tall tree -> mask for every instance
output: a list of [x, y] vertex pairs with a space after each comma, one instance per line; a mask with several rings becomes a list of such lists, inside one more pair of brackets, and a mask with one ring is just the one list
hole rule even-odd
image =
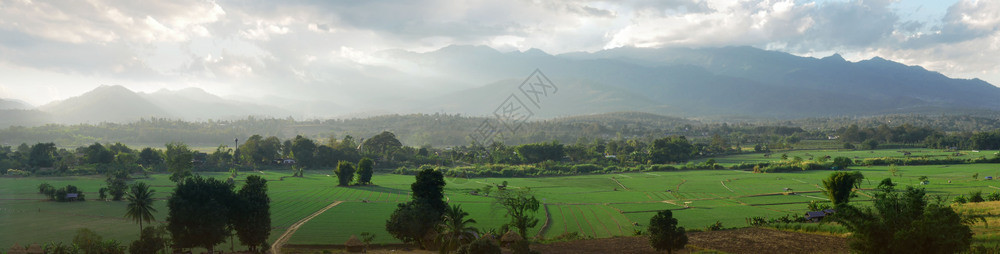
[[55, 161], [56, 150], [55, 144], [50, 142], [51, 143], [38, 143], [32, 146], [28, 155], [28, 165], [34, 167], [52, 167]]
[[392, 132], [384, 131], [383, 132], [366, 140], [362, 144], [362, 152], [378, 155], [382, 157], [382, 160], [387, 160], [394, 151], [402, 147], [401, 143]]
[[824, 188], [824, 192], [835, 206], [848, 203], [851, 196], [854, 195], [853, 189], [859, 188], [861, 183], [864, 178], [860, 172], [856, 171], [852, 172], [835, 172], [830, 175], [829, 178], [822, 181]]
[[442, 250], [446, 252], [459, 249], [458, 247], [474, 240], [478, 230], [478, 229], [470, 225], [477, 222], [473, 219], [466, 219], [469, 213], [461, 209], [461, 205], [451, 205], [445, 212], [443, 216], [443, 222], [440, 226], [441, 230], [439, 236], [442, 241]]
[[338, 176], [338, 185], [343, 186], [349, 186], [353, 180], [355, 171], [353, 164], [347, 161], [341, 161], [338, 166], [334, 173]]
[[373, 174], [374, 161], [366, 157], [360, 160], [358, 164], [358, 182], [361, 184], [370, 184]]
[[250, 247], [251, 252], [256, 252], [260, 249], [264, 249], [271, 229], [270, 208], [270, 199], [267, 193], [267, 181], [262, 177], [255, 175], [251, 175], [246, 178], [246, 183], [237, 193], [240, 202], [240, 207], [235, 212], [235, 222], [233, 226], [240, 241], [244, 245]]
[[672, 253], [673, 250], [682, 249], [684, 248], [688, 241], [684, 227], [678, 227], [678, 220], [672, 217], [672, 212], [669, 210], [664, 210], [659, 212], [651, 218], [648, 227], [649, 239], [652, 246], [658, 251], [667, 250], [668, 253]]
[[519, 234], [526, 239], [528, 238], [528, 229], [536, 226], [539, 220], [533, 215], [539, 209], [540, 205], [537, 199], [531, 193], [529, 189], [519, 189], [517, 190], [509, 190], [501, 191], [497, 196], [497, 204], [506, 210], [506, 214], [511, 220], [508, 225], [518, 229]]
[[144, 166], [148, 167], [159, 164], [163, 162], [162, 156], [161, 156], [159, 151], [149, 147], [145, 147], [147, 148], [142, 149], [139, 155], [139, 159], [138, 163]]
[[151, 190], [147, 184], [143, 182], [135, 182], [131, 187], [126, 197], [128, 202], [126, 210], [125, 217], [130, 218], [139, 223], [141, 235], [143, 229], [142, 225], [143, 221], [148, 222], [156, 220], [153, 214], [156, 210], [153, 206], [155, 190]]
[[176, 142], [166, 143], [166, 161], [168, 169], [171, 173], [170, 180], [176, 182], [180, 182], [192, 175], [191, 170], [193, 167], [193, 153], [186, 144]]
[[314, 155], [316, 150], [316, 146], [315, 142], [308, 138], [304, 137], [298, 134], [292, 141], [291, 146], [291, 154], [296, 161], [296, 163], [301, 167], [310, 167], [315, 166], [316, 162], [314, 159]]
[[447, 208], [447, 204], [443, 198], [443, 188], [445, 184], [442, 173], [429, 166], [423, 166], [421, 171], [417, 174], [415, 183], [411, 184], [412, 198], [410, 202], [399, 204], [386, 223], [386, 230], [394, 237], [405, 242], [415, 242], [422, 248], [426, 248], [423, 242], [423, 237], [433, 230], [442, 221], [442, 215]]
[[233, 184], [224, 182], [213, 178], [206, 179], [199, 176], [195, 176], [186, 179], [175, 187], [174, 193], [168, 201], [168, 228], [175, 244], [181, 248], [203, 247], [213, 254], [215, 246], [224, 241], [229, 234], [228, 226], [230, 222], [230, 210], [233, 206]]

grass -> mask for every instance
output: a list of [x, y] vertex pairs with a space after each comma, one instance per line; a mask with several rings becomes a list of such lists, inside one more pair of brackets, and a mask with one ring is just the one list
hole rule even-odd
[[[755, 216], [776, 216], [805, 213], [806, 202], [825, 199], [818, 186], [832, 171], [805, 171], [758, 174], [735, 170], [684, 170], [684, 171], [521, 178], [446, 178], [445, 197], [452, 204], [461, 204], [480, 229], [498, 229], [509, 220], [501, 209], [492, 204], [492, 198], [470, 194], [472, 190], [507, 181], [510, 188], [530, 188], [544, 205], [535, 215], [541, 221], [530, 232], [537, 234], [547, 219], [549, 226], [543, 237], [550, 238], [574, 232], [581, 237], [605, 237], [631, 235], [636, 229], [645, 231], [646, 222], [660, 209], [673, 209], [682, 227], [700, 229], [719, 221], [726, 227], [745, 227], [745, 218]], [[295, 244], [342, 244], [348, 237], [365, 232], [375, 233], [375, 243], [398, 243], [384, 229], [384, 223], [397, 204], [410, 200], [409, 188], [414, 176], [379, 174], [374, 177], [375, 186], [337, 187], [330, 170], [306, 171], [305, 177], [288, 177], [291, 171], [246, 172], [264, 176], [268, 181], [273, 229], [268, 242], [273, 241], [294, 223], [335, 201], [345, 201], [303, 225], [289, 242]], [[58, 241], [70, 242], [77, 228], [87, 227], [108, 239], [114, 239], [127, 244], [136, 238], [139, 226], [123, 218], [125, 202], [96, 201], [98, 189], [104, 186], [104, 177], [92, 176], [57, 177], [0, 178], [0, 246]], [[895, 177], [886, 166], [850, 168], [866, 175], [861, 188], [874, 188], [881, 179], [889, 177], [899, 184], [925, 187], [930, 195], [953, 196], [980, 190], [985, 194], [1000, 190], [1000, 181], [983, 180], [985, 176], [1000, 176], [1000, 164], [963, 164], [955, 165], [900, 166]], [[88, 202], [52, 203], [37, 193], [37, 185], [44, 182], [60, 187], [71, 184], [84, 189]], [[175, 185], [163, 174], [155, 174], [140, 180], [151, 184], [156, 192], [156, 220], [165, 221], [168, 212], [164, 200]], [[789, 156], [885, 156], [902, 153], [893, 150], [863, 151], [814, 150], [789, 152]], [[1000, 242], [1000, 217], [989, 217], [992, 227], [975, 227], [977, 242]], [[726, 163], [763, 158], [761, 154], [747, 154], [716, 158]], [[928, 149], [906, 149], [915, 155], [940, 156], [944, 152]], [[930, 185], [919, 185], [916, 179], [921, 176], [929, 177]], [[852, 201], [864, 204], [868, 198], [863, 193]], [[223, 178], [227, 173], [201, 173], [205, 176]], [[808, 231], [811, 225], [788, 225]], [[784, 188], [790, 188], [794, 195], [784, 195]], [[990, 209], [964, 205], [970, 209]], [[218, 248], [229, 247], [227, 242]], [[978, 172], [979, 179], [971, 178]]]

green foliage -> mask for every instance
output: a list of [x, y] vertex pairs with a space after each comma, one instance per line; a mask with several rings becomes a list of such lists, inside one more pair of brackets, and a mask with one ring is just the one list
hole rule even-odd
[[673, 136], [655, 140], [650, 150], [650, 157], [654, 163], [675, 163], [687, 161], [692, 157], [695, 152], [695, 148], [688, 140], [685, 136]]
[[412, 198], [410, 202], [399, 204], [386, 223], [386, 230], [395, 238], [407, 243], [414, 242], [425, 248], [424, 236], [440, 224], [443, 219], [443, 215], [448, 207], [444, 200], [443, 191], [446, 184], [440, 171], [435, 170], [431, 167], [424, 167], [422, 171], [415, 176], [416, 180], [411, 186]]
[[246, 177], [246, 182], [236, 194], [239, 200], [233, 211], [233, 226], [240, 241], [244, 245], [250, 247], [251, 252], [263, 251], [267, 249], [267, 240], [271, 230], [270, 198], [267, 192], [267, 180], [257, 175], [251, 175]]
[[845, 157], [835, 157], [832, 166], [839, 170], [841, 170], [846, 169], [852, 165], [853, 165], [853, 161], [849, 158]]
[[319, 162], [315, 160], [315, 153], [318, 146], [310, 139], [305, 137], [298, 135], [292, 139], [290, 150], [292, 156], [300, 167], [311, 167], [318, 166]]
[[721, 222], [719, 221], [714, 222], [716, 223], [706, 226], [705, 231], [715, 231], [724, 229], [724, 228]]
[[338, 186], [349, 186], [354, 179], [354, 175], [355, 171], [354, 165], [350, 162], [346, 161], [341, 161], [338, 166], [334, 173], [335, 173], [338, 179]]
[[423, 238], [429, 232], [434, 229], [441, 219], [441, 213], [437, 212], [431, 205], [424, 202], [414, 200], [406, 203], [398, 204], [397, 208], [386, 222], [385, 230], [390, 233], [393, 237], [405, 243], [415, 243], [422, 248], [424, 247]]
[[443, 215], [438, 237], [442, 243], [441, 251], [445, 253], [453, 250], [457, 250], [459, 247], [468, 243], [478, 234], [479, 230], [471, 225], [477, 222], [473, 219], [466, 219], [469, 213], [461, 209], [461, 205], [452, 205], [447, 209]]
[[149, 147], [143, 148], [139, 154], [138, 164], [148, 167], [156, 165], [163, 163], [163, 159], [161, 154], [158, 150]]
[[168, 228], [175, 244], [180, 248], [204, 247], [210, 251], [214, 250], [214, 246], [224, 241], [229, 234], [227, 227], [230, 223], [231, 209], [233, 209], [233, 185], [213, 178], [205, 179], [199, 176], [195, 176], [186, 179], [177, 185], [172, 196], [168, 199]]
[[178, 183], [183, 181], [191, 175], [193, 152], [188, 147], [188, 146], [182, 143], [173, 142], [166, 144], [166, 162], [168, 169], [171, 173], [170, 180]]
[[[853, 250], [862, 253], [912, 253], [916, 251], [923, 253], [958, 253], [968, 249], [972, 240], [972, 230], [963, 223], [963, 218], [948, 206], [941, 204], [940, 200], [936, 203], [928, 203], [925, 190], [909, 186], [901, 193], [894, 191], [894, 185], [888, 177], [879, 184], [879, 191], [873, 195], [873, 206], [861, 208], [848, 204], [837, 205], [837, 213], [831, 218], [845, 227], [852, 233], [850, 246]], [[918, 250], [913, 248], [919, 246]]]
[[824, 192], [835, 206], [841, 204], [846, 204], [853, 195], [853, 189], [860, 187], [861, 182], [864, 178], [860, 172], [855, 171], [853, 172], [834, 172], [826, 179], [822, 181], [824, 189]]
[[108, 192], [111, 196], [113, 201], [120, 201], [125, 195], [128, 187], [126, 181], [128, 176], [126, 172], [121, 170], [116, 170], [114, 171], [108, 172], [108, 176], [105, 181], [107, 185]]
[[140, 234], [140, 238], [132, 242], [129, 247], [129, 254], [142, 254], [157, 253], [164, 249], [168, 243], [166, 236], [167, 231], [157, 227], [148, 226], [142, 229]]
[[866, 150], [874, 150], [878, 148], [879, 143], [877, 140], [871, 139], [869, 139], [862, 142], [862, 148]]
[[397, 139], [395, 134], [384, 130], [383, 132], [368, 139], [363, 141], [361, 151], [364, 153], [380, 156], [383, 160], [387, 160], [392, 153], [393, 153], [402, 147], [402, 143]]
[[147, 184], [143, 182], [137, 182], [132, 185], [126, 197], [127, 203], [125, 217], [129, 218], [139, 223], [140, 229], [143, 229], [142, 224], [144, 222], [148, 222], [156, 220], [153, 213], [157, 211], [153, 206], [155, 190], [151, 190]]
[[564, 146], [554, 141], [553, 142], [524, 144], [516, 147], [515, 149], [520, 159], [526, 163], [537, 163], [545, 161], [560, 161], [565, 155]]
[[504, 190], [499, 192], [497, 196], [496, 204], [500, 206], [506, 210], [506, 216], [510, 218], [508, 225], [517, 229], [519, 234], [526, 239], [529, 237], [528, 233], [528, 229], [536, 226], [539, 221], [533, 214], [538, 210], [540, 206], [539, 202], [529, 189], [516, 189], [514, 190]]
[[814, 201], [810, 201], [806, 208], [810, 211], [821, 211], [832, 208], [831, 203], [817, 200], [812, 200]]
[[975, 203], [984, 202], [985, 200], [983, 196], [982, 191], [974, 191], [969, 193], [968, 202], [973, 203]]
[[374, 162], [366, 157], [361, 159], [358, 163], [358, 182], [361, 184], [371, 184], [371, 180], [374, 173]]
[[688, 242], [688, 238], [685, 231], [684, 227], [677, 227], [678, 222], [670, 210], [664, 210], [659, 212], [651, 218], [647, 229], [652, 247], [658, 251], [667, 250], [668, 253], [672, 253], [673, 250], [683, 249]]
[[50, 143], [38, 143], [30, 147], [30, 151], [27, 162], [29, 166], [37, 168], [52, 167], [54, 163], [57, 149], [54, 143], [48, 142]]

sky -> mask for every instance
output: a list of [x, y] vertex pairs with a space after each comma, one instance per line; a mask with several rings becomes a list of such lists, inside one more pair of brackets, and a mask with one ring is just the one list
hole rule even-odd
[[[393, 50], [427, 52], [451, 45], [486, 45], [502, 51], [524, 51], [535, 47], [551, 54], [584, 51], [590, 52], [619, 47], [696, 47], [749, 46], [820, 58], [837, 52], [853, 62], [877, 56], [910, 65], [919, 65], [955, 78], [978, 78], [1000, 86], [1000, 0], [662, 0], [657, 1], [515, 0], [481, 1], [474, 0], [364, 1], [171, 0], [166, 1], [102, 0], [59, 1], [0, 0], [0, 98], [15, 98], [36, 105], [81, 94], [101, 85], [122, 85], [133, 90], [147, 92], [194, 87], [231, 98], [258, 99], [289, 91], [339, 91], [352, 94], [365, 90], [345, 74], [391, 69], [398, 72], [420, 72], [420, 68], [380, 58], [378, 52]], [[312, 96], [343, 99], [349, 96], [332, 93]]]

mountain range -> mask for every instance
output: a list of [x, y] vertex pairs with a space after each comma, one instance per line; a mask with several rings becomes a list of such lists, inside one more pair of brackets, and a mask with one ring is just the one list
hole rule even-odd
[[[34, 109], [20, 101], [0, 100], [0, 126], [54, 123], [128, 122], [144, 117], [158, 117], [191, 120], [230, 119], [251, 116], [322, 118], [393, 113], [457, 113], [482, 116], [494, 115], [508, 99], [518, 100], [531, 111], [531, 117], [545, 118], [627, 111], [633, 111], [692, 118], [786, 118], [877, 115], [907, 113], [947, 113], [994, 112], [1000, 110], [1000, 89], [980, 79], [956, 79], [916, 66], [909, 66], [877, 57], [857, 62], [847, 61], [838, 54], [822, 58], [802, 57], [780, 52], [747, 47], [702, 48], [620, 48], [591, 52], [578, 52], [553, 55], [534, 49], [525, 51], [503, 52], [484, 46], [451, 46], [424, 53], [395, 50], [381, 51], [378, 56], [401, 65], [417, 66], [431, 74], [419, 75], [396, 71], [391, 80], [407, 80], [407, 84], [377, 84], [379, 98], [345, 106], [308, 95], [248, 102], [222, 98], [197, 88], [138, 93], [121, 86], [102, 86], [76, 97], [50, 103]], [[536, 69], [554, 87], [545, 93], [541, 103], [534, 103], [519, 88]], [[391, 87], [419, 84], [427, 90], [417, 93], [412, 89], [391, 89]]]

